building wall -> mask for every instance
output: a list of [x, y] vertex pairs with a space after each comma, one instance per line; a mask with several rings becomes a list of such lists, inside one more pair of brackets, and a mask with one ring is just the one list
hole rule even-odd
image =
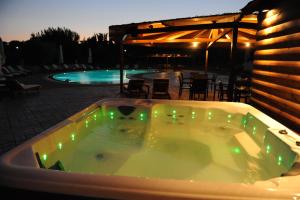
[[261, 14], [259, 21], [259, 29], [257, 33], [257, 41], [253, 67], [253, 85], [251, 102], [257, 107], [297, 132], [300, 133], [300, 21], [299, 2], [291, 0], [285, 0], [275, 6], [275, 8]]

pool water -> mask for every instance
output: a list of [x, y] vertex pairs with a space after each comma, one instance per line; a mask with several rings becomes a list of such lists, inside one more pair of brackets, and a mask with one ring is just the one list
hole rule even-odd
[[[70, 72], [56, 74], [51, 77], [56, 80], [61, 81], [73, 83], [88, 84], [119, 84], [120, 80], [120, 70], [94, 70], [90, 71]], [[128, 83], [128, 79], [127, 77], [131, 75], [148, 73], [155, 72], [155, 70], [136, 70], [132, 69], [134, 70], [124, 70], [124, 83]]]
[[[133, 108], [130, 114], [125, 114], [117, 107], [112, 106], [104, 108], [98, 108], [80, 120], [73, 124], [69, 137], [68, 142], [57, 144], [57, 149], [47, 155], [40, 152], [46, 166], [50, 166], [59, 159], [67, 172], [94, 173], [109, 175], [172, 179], [248, 183], [264, 180], [279, 176], [290, 169], [295, 159], [295, 155], [291, 153], [290, 155], [277, 154], [275, 148], [269, 145], [273, 139], [265, 133], [261, 138], [256, 136], [265, 131], [265, 125], [257, 121], [253, 116], [227, 112], [220, 109], [208, 109], [183, 106], [155, 105], [152, 109], [141, 107]], [[247, 144], [241, 142], [240, 137], [245, 141], [250, 138]], [[266, 147], [261, 142], [269, 143]]]

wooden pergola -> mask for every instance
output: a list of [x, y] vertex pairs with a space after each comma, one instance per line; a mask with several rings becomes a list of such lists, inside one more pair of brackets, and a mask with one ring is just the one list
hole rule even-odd
[[242, 13], [231, 13], [227, 14], [196, 17], [147, 22], [132, 24], [112, 26], [109, 27], [110, 33], [110, 40], [114, 40], [121, 43], [121, 62], [120, 73], [121, 77], [120, 84], [121, 93], [123, 89], [123, 45], [139, 45], [151, 47], [162, 46], [171, 46], [197, 48], [205, 49], [205, 71], [207, 71], [208, 65], [209, 49], [213, 46], [222, 47], [231, 46], [231, 59], [234, 64], [237, 48], [248, 48], [255, 45], [257, 28], [257, 14], [251, 14], [245, 15]]

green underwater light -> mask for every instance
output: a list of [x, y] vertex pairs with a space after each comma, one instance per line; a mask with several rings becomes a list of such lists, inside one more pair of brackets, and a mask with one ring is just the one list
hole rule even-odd
[[47, 154], [43, 154], [43, 156], [42, 157], [45, 162], [47, 159]]
[[62, 148], [62, 143], [61, 142], [59, 143], [58, 144], [57, 146], [60, 151]]

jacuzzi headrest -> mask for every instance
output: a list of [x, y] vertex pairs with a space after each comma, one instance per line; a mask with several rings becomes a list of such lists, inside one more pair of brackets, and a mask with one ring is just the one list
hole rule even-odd
[[118, 106], [118, 110], [124, 115], [127, 116], [131, 114], [136, 108], [137, 107], [131, 106]]

